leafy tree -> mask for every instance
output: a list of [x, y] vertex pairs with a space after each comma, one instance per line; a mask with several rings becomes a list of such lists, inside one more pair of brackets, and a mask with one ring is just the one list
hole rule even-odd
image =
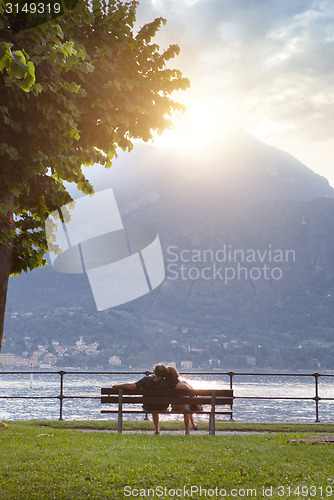
[[98, 0], [82, 0], [73, 11], [51, 22], [22, 32], [14, 33], [0, 6], [0, 349], [3, 329], [8, 280], [10, 274], [30, 270], [45, 263], [43, 257], [47, 249], [43, 222], [50, 213], [71, 199], [64, 186], [64, 181], [75, 182], [84, 193], [92, 193], [92, 188], [82, 173], [81, 166], [100, 163], [109, 168], [118, 148], [131, 151], [133, 138], [151, 139], [153, 130], [160, 133], [171, 124], [168, 115], [183, 108], [170, 97], [173, 91], [187, 88], [189, 83], [178, 70], [168, 69], [165, 63], [179, 53], [179, 46], [173, 45], [163, 52], [152, 40], [165, 20], [159, 18], [141, 28], [138, 33], [134, 32], [137, 1], [110, 0], [108, 4]]

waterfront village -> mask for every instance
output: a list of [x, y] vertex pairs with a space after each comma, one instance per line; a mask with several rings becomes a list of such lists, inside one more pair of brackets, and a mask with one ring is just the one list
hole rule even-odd
[[[140, 325], [145, 333], [139, 337], [136, 333], [136, 326], [129, 324], [123, 325], [122, 316], [115, 316], [112, 329], [108, 317], [98, 321], [86, 312], [76, 314], [76, 321], [71, 321], [75, 311], [60, 310], [51, 316], [40, 313], [8, 311], [4, 344], [0, 359], [0, 369], [16, 371], [35, 370], [66, 370], [70, 369], [89, 370], [118, 371], [151, 369], [157, 362], [173, 363], [181, 371], [233, 371], [241, 369], [249, 371], [256, 371], [269, 368], [295, 371], [309, 369], [315, 370], [333, 368], [333, 358], [326, 345], [315, 339], [310, 340], [285, 336], [283, 345], [273, 345], [272, 336], [258, 335], [251, 338], [238, 338], [235, 334], [216, 327], [205, 335], [195, 326], [175, 326], [158, 323]], [[289, 345], [285, 342], [289, 337]]]
[[[6, 369], [10, 368], [23, 369], [76, 369], [80, 368], [91, 369], [95, 368], [102, 369], [108, 369], [115, 371], [127, 369], [138, 368], [134, 362], [134, 357], [127, 356], [126, 360], [122, 359], [122, 352], [126, 346], [113, 346], [112, 352], [99, 349], [99, 342], [86, 343], [82, 336], [72, 345], [66, 346], [54, 340], [46, 345], [36, 345], [37, 349], [31, 351], [32, 340], [30, 336], [23, 337], [24, 344], [28, 349], [21, 354], [8, 352], [0, 354], [0, 366]], [[177, 340], [170, 340], [173, 355], [173, 361], [165, 361], [169, 364], [172, 364], [183, 370], [201, 369], [205, 368], [218, 369], [221, 364], [221, 360], [217, 358], [207, 358], [208, 352], [204, 349], [193, 347], [189, 345], [179, 344]], [[244, 356], [244, 363], [251, 366], [256, 366], [256, 358], [253, 356]], [[147, 359], [143, 362], [149, 369], [154, 365], [154, 360]], [[212, 341], [214, 349], [220, 343], [217, 338]], [[228, 343], [224, 342], [222, 348], [228, 349]], [[232, 341], [232, 345], [236, 346], [238, 341]]]

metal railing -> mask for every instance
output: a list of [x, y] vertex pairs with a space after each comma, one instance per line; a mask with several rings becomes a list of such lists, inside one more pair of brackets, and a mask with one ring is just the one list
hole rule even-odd
[[297, 373], [299, 374], [276, 373], [246, 373], [228, 372], [227, 374], [230, 378], [230, 388], [233, 389], [233, 378], [236, 376], [270, 376], [277, 377], [275, 376], [288, 377], [314, 377], [314, 396], [310, 397], [294, 397], [288, 396], [282, 397], [272, 396], [258, 396], [254, 397], [250, 396], [236, 397], [233, 399], [258, 400], [290, 400], [299, 401], [297, 400], [314, 401], [315, 403], [315, 422], [320, 422], [319, 417], [319, 403], [321, 400], [326, 401], [334, 401], [334, 397], [323, 397], [323, 398], [319, 396], [319, 377], [329, 377], [333, 378], [334, 374], [321, 374], [316, 372], [311, 374], [305, 374]]
[[[181, 375], [202, 376], [224, 376], [228, 377], [230, 389], [234, 390], [237, 386], [235, 379], [241, 376], [257, 377], [261, 376], [280, 377], [313, 377], [314, 381], [314, 393], [308, 397], [284, 396], [234, 396], [234, 400], [272, 400], [295, 401], [314, 401], [315, 405], [315, 422], [320, 422], [319, 417], [319, 405], [320, 401], [334, 401], [334, 397], [321, 397], [319, 387], [321, 378], [334, 378], [334, 374], [308, 373], [270, 373], [230, 372], [190, 372], [182, 372]], [[99, 400], [101, 396], [67, 395], [64, 392], [64, 377], [74, 375], [110, 375], [114, 377], [116, 383], [118, 376], [131, 375], [131, 379], [135, 380], [137, 375], [148, 375], [153, 372], [147, 371], [143, 372], [139, 371], [67, 371], [62, 370], [58, 371], [40, 371], [32, 373], [40, 375], [47, 374], [59, 375], [59, 394], [52, 396], [4, 396], [0, 395], [0, 399], [26, 399], [33, 400], [44, 399], [59, 400], [59, 420], [63, 420], [63, 409], [64, 401], [72, 399], [93, 400]], [[31, 371], [5, 371], [0, 373], [0, 383], [1, 381], [1, 375], [32, 375]]]

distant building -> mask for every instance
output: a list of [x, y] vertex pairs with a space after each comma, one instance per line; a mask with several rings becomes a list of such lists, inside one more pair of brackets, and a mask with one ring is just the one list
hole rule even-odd
[[84, 349], [86, 350], [84, 351], [87, 356], [96, 356], [101, 353], [95, 349], [97, 348], [86, 348], [88, 349]]
[[57, 356], [47, 353], [44, 357], [44, 363], [52, 365], [56, 365], [57, 361]]
[[213, 366], [219, 366], [221, 364], [221, 360], [216, 358], [211, 358], [213, 359], [209, 359], [209, 364]]
[[247, 364], [252, 366], [256, 366], [256, 358], [252, 356], [245, 356], [245, 359]]
[[183, 360], [185, 361], [181, 361], [181, 368], [190, 369], [193, 367], [193, 362], [188, 360]]
[[9, 353], [7, 354], [0, 354], [0, 364], [6, 367], [6, 366], [25, 367], [29, 364], [26, 358]]
[[115, 356], [110, 357], [109, 360], [109, 365], [118, 366], [122, 365], [121, 364], [121, 359], [117, 356], [113, 355]]
[[58, 345], [54, 345], [54, 348], [58, 355], [63, 355], [68, 349], [68, 348], [63, 346], [58, 343]]
[[77, 350], [80, 351], [84, 350], [87, 346], [87, 344], [83, 341], [83, 337], [81, 335], [79, 341], [75, 342], [76, 346], [77, 346]]

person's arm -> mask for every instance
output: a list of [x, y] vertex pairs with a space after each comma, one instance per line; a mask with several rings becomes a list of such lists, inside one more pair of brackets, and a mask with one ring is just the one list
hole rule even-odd
[[183, 381], [179, 381], [175, 387], [175, 389], [192, 389], [192, 388], [187, 382]]
[[135, 390], [137, 387], [135, 383], [124, 383], [122, 384], [116, 384], [111, 387], [115, 389], [120, 389]]

